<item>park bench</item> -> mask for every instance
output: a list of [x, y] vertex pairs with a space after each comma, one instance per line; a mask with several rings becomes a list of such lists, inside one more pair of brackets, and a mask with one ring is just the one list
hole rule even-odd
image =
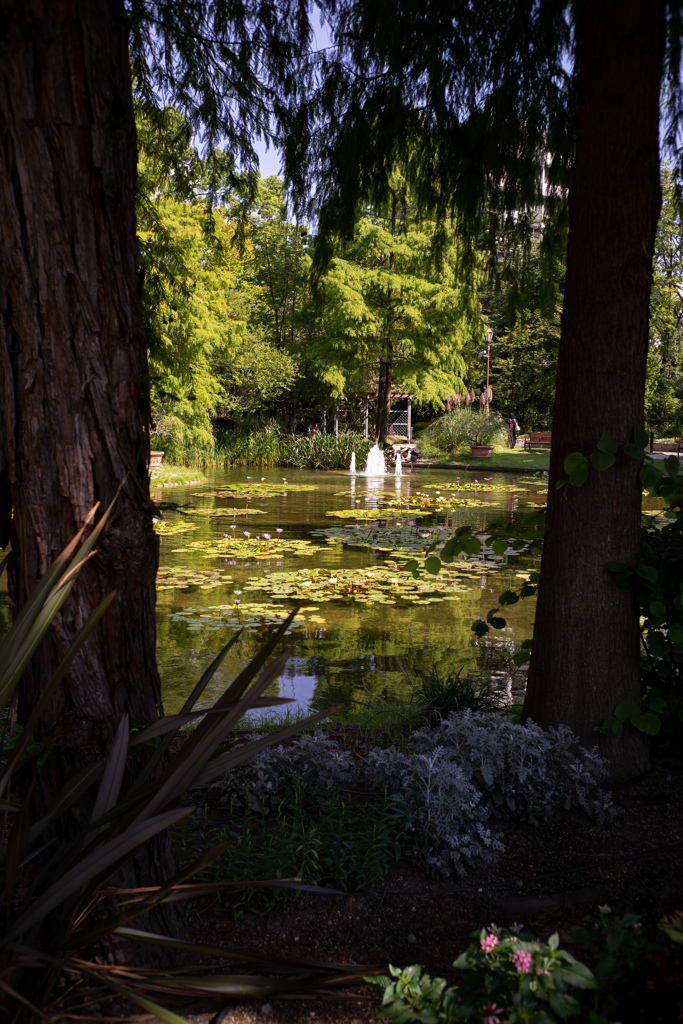
[[531, 432], [525, 440], [524, 445], [525, 449], [545, 449], [551, 447], [551, 432]]

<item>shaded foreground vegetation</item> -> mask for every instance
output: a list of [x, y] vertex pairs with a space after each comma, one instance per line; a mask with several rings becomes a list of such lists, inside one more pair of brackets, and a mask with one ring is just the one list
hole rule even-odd
[[[101, 785], [89, 825], [56, 853], [38, 849], [33, 860], [25, 857], [52, 822], [38, 822], [29, 838], [22, 823], [30, 820], [30, 792], [20, 805], [15, 796], [36, 752], [33, 721], [4, 740], [8, 756], [0, 779], [11, 796], [4, 808], [15, 817], [5, 862], [10, 922], [3, 948], [11, 997], [19, 999], [15, 1020], [30, 1019], [36, 1003], [64, 1012], [77, 1011], [85, 991], [108, 989], [167, 1020], [155, 994], [163, 976], [152, 970], [124, 981], [88, 960], [88, 946], [112, 936], [144, 943], [145, 933], [128, 926], [134, 917], [178, 898], [222, 893], [234, 921], [255, 910], [276, 914], [285, 902], [295, 907], [303, 889], [327, 886], [346, 893], [383, 886], [402, 863], [423, 880], [493, 864], [516, 828], [539, 821], [552, 831], [557, 814], [610, 816], [612, 802], [595, 787], [604, 769], [596, 752], [582, 751], [568, 730], [548, 731], [517, 723], [520, 709], [479, 681], [452, 673], [442, 677], [423, 664], [405, 665], [413, 694], [403, 702], [386, 698], [330, 721], [325, 734], [290, 738], [330, 713], [326, 712], [248, 737], [234, 733], [242, 710], [265, 703], [258, 695], [281, 670], [287, 653], [264, 665], [291, 620], [286, 620], [262, 652], [213, 708], [195, 714], [191, 708], [222, 658], [214, 660], [181, 713], [137, 734], [122, 723], [108, 760], [86, 770], [78, 786], [66, 785], [62, 802], [67, 816], [86, 784]], [[524, 932], [513, 950], [511, 935], [491, 926], [456, 964], [457, 994], [443, 982], [426, 979], [413, 968], [386, 986], [385, 1008], [396, 1020], [478, 1020], [493, 998], [500, 1022], [513, 1022], [520, 1006], [531, 1007], [538, 1021], [564, 1020], [568, 1011], [592, 1013], [591, 1024], [603, 1024], [622, 1004], [613, 977], [663, 947], [641, 940], [633, 918], [611, 919], [603, 913], [596, 923], [610, 954], [601, 984], [572, 957]], [[670, 568], [680, 545], [680, 487], [676, 459], [651, 479], [652, 490], [667, 495], [674, 508], [663, 528], [646, 530], [640, 579], [648, 649], [644, 699], [663, 720], [657, 740], [670, 748], [679, 718], [671, 697], [652, 703], [652, 675], [673, 694], [680, 685], [679, 597]], [[237, 991], [263, 998], [283, 989], [358, 981], [367, 970], [339, 969], [268, 956], [269, 968], [297, 973], [298, 978], [239, 978], [178, 970], [162, 979], [167, 995], [181, 1006], [188, 993]], [[21, 668], [76, 579], [74, 573], [96, 541], [103, 519], [71, 564], [65, 554], [60, 581], [53, 572], [3, 644], [1, 690], [5, 706], [20, 683]], [[169, 885], [140, 898], [115, 879], [125, 853], [132, 854], [164, 826], [173, 829], [179, 871]], [[82, 916], [88, 903], [106, 892], [124, 902], [100, 922]], [[219, 948], [156, 935], [152, 940], [169, 949], [217, 954]], [[121, 789], [122, 769], [132, 758], [138, 763], [133, 784]], [[166, 808], [190, 788], [189, 807]], [[641, 728], [634, 716], [623, 716], [623, 728]], [[163, 770], [157, 782], [148, 782], [154, 762]], [[197, 795], [206, 806], [202, 814], [192, 816]], [[673, 918], [669, 930], [676, 941], [680, 928]], [[58, 931], [46, 915], [59, 912]], [[627, 585], [627, 567], [614, 567]], [[106, 601], [87, 628], [106, 612]], [[148, 749], [147, 763], [135, 752]]]

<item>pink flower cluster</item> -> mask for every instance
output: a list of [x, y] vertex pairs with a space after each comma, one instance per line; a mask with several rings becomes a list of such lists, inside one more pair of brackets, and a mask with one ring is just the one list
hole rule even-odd
[[529, 953], [522, 950], [517, 950], [512, 957], [512, 961], [518, 971], [525, 974], [530, 972], [532, 965], [532, 955]]
[[498, 936], [490, 934], [481, 940], [481, 947], [484, 952], [488, 954], [492, 952], [498, 944]]

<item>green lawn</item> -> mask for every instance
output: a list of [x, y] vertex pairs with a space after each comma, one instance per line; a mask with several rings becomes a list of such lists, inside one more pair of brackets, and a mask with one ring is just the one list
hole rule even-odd
[[188, 484], [202, 481], [206, 478], [202, 470], [195, 467], [190, 468], [182, 466], [163, 465], [158, 468], [154, 468], [150, 469], [150, 487], [159, 486], [164, 487]]
[[490, 460], [491, 464], [508, 467], [519, 467], [525, 469], [549, 469], [549, 450], [535, 451], [526, 451], [522, 449], [510, 449], [505, 448], [495, 450]]
[[447, 455], [443, 454], [437, 455], [433, 449], [428, 452], [424, 452], [425, 461], [441, 463], [446, 466], [456, 466], [480, 464], [484, 470], [487, 466], [526, 470], [536, 469], [543, 470], [549, 470], [549, 451], [527, 451], [520, 449], [496, 448], [490, 458], [485, 460], [471, 460], [470, 449], [464, 449], [457, 453]]

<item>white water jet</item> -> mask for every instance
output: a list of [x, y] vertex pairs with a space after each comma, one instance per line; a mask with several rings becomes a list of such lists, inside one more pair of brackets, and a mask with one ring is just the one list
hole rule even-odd
[[363, 474], [368, 477], [376, 477], [386, 475], [386, 464], [384, 454], [377, 443], [370, 450], [367, 457], [366, 467]]
[[356, 455], [354, 450], [351, 456], [350, 466], [349, 470], [350, 474], [355, 475], [356, 473]]
[[400, 451], [396, 449], [395, 456], [395, 476], [398, 477], [402, 476], [402, 459]]

